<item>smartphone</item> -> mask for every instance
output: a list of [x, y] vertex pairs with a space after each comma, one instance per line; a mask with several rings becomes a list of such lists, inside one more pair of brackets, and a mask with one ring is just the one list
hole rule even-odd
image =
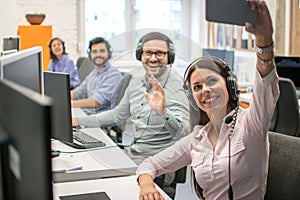
[[208, 21], [222, 23], [237, 25], [244, 26], [246, 21], [247, 22], [251, 23], [254, 28], [256, 24], [256, 12], [251, 10], [249, 4], [247, 0], [206, 0], [206, 20]]

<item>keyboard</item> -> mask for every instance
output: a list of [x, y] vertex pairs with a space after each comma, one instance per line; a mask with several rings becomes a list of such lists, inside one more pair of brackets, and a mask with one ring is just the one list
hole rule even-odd
[[106, 145], [106, 144], [98, 139], [87, 134], [83, 132], [79, 131], [73, 131], [73, 140], [75, 144], [84, 146], [85, 148], [89, 148], [102, 147]]

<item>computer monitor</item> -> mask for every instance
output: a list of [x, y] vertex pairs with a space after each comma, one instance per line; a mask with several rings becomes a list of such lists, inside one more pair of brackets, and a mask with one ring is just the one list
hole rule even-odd
[[300, 90], [300, 57], [281, 56], [275, 56], [275, 61], [278, 75], [280, 76], [278, 77], [283, 77], [288, 78], [292, 80], [297, 90]]
[[44, 73], [44, 94], [52, 98], [53, 100], [53, 107], [52, 118], [53, 126], [52, 137], [61, 141], [69, 143], [73, 143], [73, 137], [71, 117], [70, 89], [69, 73], [52, 72], [46, 71], [42, 73]]
[[203, 48], [202, 51], [202, 55], [205, 56], [211, 56], [219, 58], [225, 61], [230, 67], [233, 72], [234, 72], [234, 51], [230, 50], [219, 49]]
[[3, 195], [2, 199], [7, 200], [29, 199], [34, 200], [52, 200], [52, 188], [51, 153], [51, 140], [50, 136], [51, 130], [51, 115], [50, 111], [52, 103], [50, 97], [44, 97], [37, 93], [29, 89], [7, 80], [0, 80], [0, 135], [6, 135], [7, 141], [2, 141], [0, 153], [1, 155], [1, 178]]
[[43, 67], [42, 58], [42, 47], [38, 46], [37, 47], [33, 47], [0, 57], [0, 77], [6, 79], [10, 80], [33, 90], [40, 93], [43, 93], [43, 88], [42, 84], [43, 76], [42, 71]]
[[[57, 72], [52, 72], [44, 71], [44, 94], [52, 98], [53, 100], [52, 116], [51, 118], [53, 123], [52, 130], [52, 137], [59, 140], [64, 143], [75, 148], [83, 149], [88, 148], [100, 147], [105, 146], [105, 143], [101, 141], [82, 132], [75, 128], [73, 132], [72, 121], [71, 107], [70, 92], [70, 87], [69, 74], [65, 73]], [[78, 137], [80, 138], [86, 141], [80, 141], [78, 144]]]
[[17, 36], [13, 37], [7, 37], [3, 38], [3, 51], [7, 51], [14, 50], [19, 51], [20, 45], [20, 38]]

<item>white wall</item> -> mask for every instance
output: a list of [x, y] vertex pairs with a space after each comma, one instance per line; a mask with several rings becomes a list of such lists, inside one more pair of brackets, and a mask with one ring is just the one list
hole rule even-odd
[[2, 49], [2, 38], [8, 35], [17, 35], [18, 25], [30, 25], [27, 21], [25, 17], [26, 13], [45, 13], [46, 17], [42, 25], [52, 25], [52, 33], [53, 37], [59, 37], [64, 40], [66, 45], [66, 49], [70, 56], [76, 60], [78, 56], [78, 29], [77, 0], [0, 0], [1, 4], [0, 13], [0, 23], [1, 27], [0, 31], [1, 51]]
[[0, 53], [2, 50], [2, 44], [3, 40], [2, 39], [3, 37], [12, 36], [16, 36], [17, 34], [17, 25], [16, 27], [17, 21], [16, 2], [18, 0], [0, 0], [0, 6], [1, 4], [0, 11]]
[[207, 39], [208, 35], [207, 23], [205, 19], [205, 0], [191, 0], [191, 5], [192, 3], [191, 10], [191, 35], [191, 39], [204, 48], [205, 47], [206, 48], [208, 41]]
[[17, 21], [18, 25], [29, 25], [25, 17], [26, 13], [45, 13], [46, 17], [42, 25], [52, 25], [52, 33], [53, 37], [59, 37], [64, 40], [66, 45], [66, 49], [70, 56], [77, 60], [77, 40], [78, 42], [77, 33], [78, 28], [77, 19], [77, 0], [17, 0]]

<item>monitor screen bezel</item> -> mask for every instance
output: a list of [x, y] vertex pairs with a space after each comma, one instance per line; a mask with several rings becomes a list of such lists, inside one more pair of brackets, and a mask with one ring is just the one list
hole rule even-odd
[[42, 95], [34, 91], [10, 81], [4, 79], [0, 81], [0, 92], [7, 97], [0, 99], [0, 128], [1, 134], [6, 134], [7, 141], [1, 143], [1, 177], [4, 194], [3, 195], [5, 200], [28, 199], [45, 199], [49, 200], [53, 198], [52, 181], [51, 148], [51, 112], [52, 102], [51, 98]]
[[[300, 72], [300, 57], [294, 56], [275, 56], [275, 61], [277, 73], [279, 77], [282, 77], [290, 79], [294, 84], [297, 90], [299, 90], [300, 88], [300, 80], [298, 74]], [[298, 73], [296, 73], [297, 71]]]
[[[3, 40], [3, 51], [15, 50], [18, 51], [20, 50], [20, 37], [18, 36], [14, 36], [12, 37], [4, 37]], [[12, 42], [14, 47], [16, 48], [6, 48], [10, 45], [7, 45], [11, 42]]]
[[38, 56], [38, 63], [39, 63], [37, 67], [39, 76], [39, 80], [38, 81], [39, 83], [37, 91], [38, 92], [41, 94], [43, 94], [44, 93], [43, 88], [43, 54], [42, 47], [40, 46], [35, 46], [37, 47], [33, 47], [26, 49], [13, 53], [5, 55], [0, 57], [0, 78], [3, 79], [5, 78], [4, 69], [7, 65], [12, 64], [26, 58], [27, 57], [37, 54]]
[[52, 98], [53, 100], [52, 116], [53, 128], [52, 137], [61, 141], [69, 144], [73, 143], [72, 115], [71, 112], [70, 88], [70, 78], [68, 73], [56, 72], [44, 71], [44, 94]]

